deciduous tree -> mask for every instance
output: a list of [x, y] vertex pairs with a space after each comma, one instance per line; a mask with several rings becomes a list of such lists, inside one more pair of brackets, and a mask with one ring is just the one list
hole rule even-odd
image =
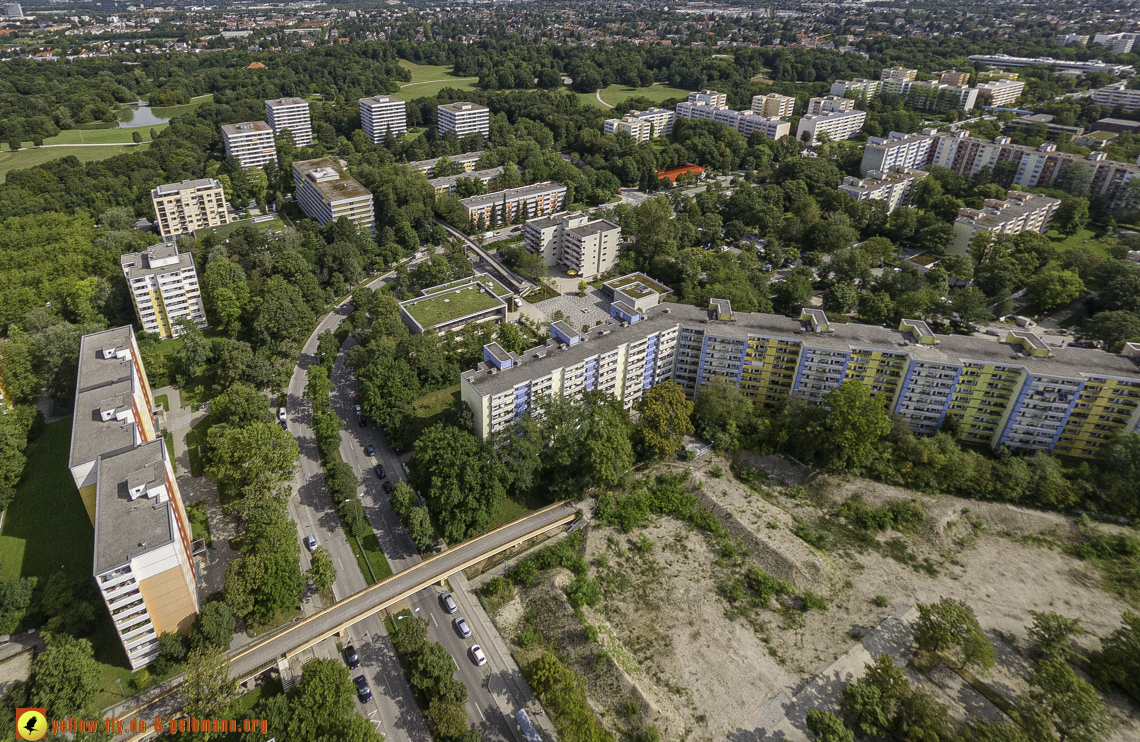
[[669, 381], [655, 386], [645, 392], [637, 407], [640, 416], [637, 427], [641, 442], [648, 456], [652, 458], [666, 458], [672, 456], [682, 447], [684, 436], [694, 432], [691, 418], [693, 403], [685, 398], [682, 388], [674, 382]]

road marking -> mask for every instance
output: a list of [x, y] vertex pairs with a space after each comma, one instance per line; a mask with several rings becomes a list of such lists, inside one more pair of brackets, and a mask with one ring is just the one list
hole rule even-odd
[[476, 708], [480, 715], [481, 719], [485, 722], [486, 720], [481, 709], [478, 704], [478, 703], [473, 701], [474, 704]]
[[459, 668], [457, 662], [454, 657], [451, 657], [455, 666], [457, 671], [459, 670]]
[[433, 614], [429, 614], [431, 617], [433, 623], [438, 629], [438, 624], [435, 619]]

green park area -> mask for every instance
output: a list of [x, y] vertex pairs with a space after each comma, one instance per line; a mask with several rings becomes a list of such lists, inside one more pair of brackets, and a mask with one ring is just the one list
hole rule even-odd
[[[12, 170], [25, 169], [73, 155], [82, 162], [89, 162], [101, 160], [125, 153], [142, 151], [138, 148], [146, 148], [148, 144], [136, 145], [108, 144], [99, 146], [67, 147], [45, 147], [37, 149], [22, 149], [15, 152], [0, 151], [0, 178]], [[90, 131], [85, 134], [96, 134], [101, 132]], [[105, 130], [109, 131], [130, 131], [128, 130]]]
[[241, 225], [248, 225], [260, 229], [268, 229], [274, 231], [282, 230], [285, 226], [281, 219], [274, 216], [273, 218], [256, 217], [252, 219], [235, 220], [228, 224], [200, 229], [195, 232], [195, 236], [199, 239], [207, 235], [212, 234], [224, 239]]
[[[631, 87], [624, 85], [614, 84], [599, 90], [598, 93], [603, 101], [611, 106], [615, 106], [631, 97], [647, 98], [658, 104], [672, 98], [687, 98], [689, 91], [662, 84], [655, 84], [651, 86], [642, 88]], [[582, 102], [591, 105], [602, 107], [595, 94], [578, 93]]]
[[423, 97], [433, 97], [438, 94], [440, 90], [450, 87], [464, 90], [474, 90], [478, 77], [456, 77], [451, 74], [452, 68], [449, 64], [444, 66], [434, 65], [420, 65], [401, 59], [398, 64], [411, 72], [412, 80], [408, 83], [401, 83], [401, 89], [394, 95], [406, 101]]
[[1067, 237], [1063, 235], [1055, 229], [1051, 229], [1047, 234], [1056, 249], [1060, 252], [1076, 247], [1083, 247], [1094, 251], [1104, 257], [1109, 257], [1108, 246], [1098, 238], [1094, 232], [1086, 229]]

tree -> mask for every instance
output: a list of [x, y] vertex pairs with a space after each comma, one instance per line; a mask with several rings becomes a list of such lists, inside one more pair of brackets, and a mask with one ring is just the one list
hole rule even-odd
[[1131, 517], [1140, 512], [1140, 435], [1133, 433], [1122, 433], [1111, 439], [1098, 450], [1095, 459], [1094, 478], [1098, 491], [1107, 504], [1109, 510]]
[[324, 547], [319, 547], [311, 554], [311, 565], [306, 575], [307, 580], [312, 583], [318, 592], [323, 592], [331, 588], [337, 578], [337, 571], [328, 550]]
[[900, 742], [940, 742], [949, 739], [949, 711], [931, 695], [927, 693], [911, 691], [899, 700], [891, 725], [894, 738]]
[[1076, 271], [1063, 270], [1056, 266], [1050, 266], [1041, 271], [1030, 280], [1027, 289], [1027, 299], [1045, 314], [1070, 304], [1078, 299], [1085, 292], [1085, 287]]
[[633, 465], [635, 459], [630, 437], [631, 425], [628, 414], [616, 400], [608, 397], [595, 403], [592, 410], [590, 423], [584, 440], [582, 461], [586, 477], [597, 487], [611, 487], [617, 485]]
[[996, 651], [981, 629], [973, 610], [965, 602], [944, 598], [935, 604], [917, 604], [919, 616], [914, 629], [914, 641], [921, 649], [940, 654], [957, 648], [961, 653], [962, 665], [973, 664], [982, 667], [992, 667], [996, 658]]
[[859, 295], [854, 285], [850, 283], [836, 283], [824, 294], [823, 307], [826, 311], [845, 314], [853, 310], [859, 301]]
[[220, 488], [239, 489], [263, 477], [273, 482], [284, 481], [292, 475], [294, 465], [299, 457], [299, 447], [292, 435], [271, 423], [255, 423], [244, 427], [232, 427], [228, 425], [216, 425], [211, 428], [207, 436], [209, 459], [206, 469], [211, 478], [218, 482]]
[[1052, 722], [1060, 737], [1060, 742], [1099, 742], [1112, 728], [1111, 722], [1102, 700], [1094, 688], [1074, 673], [1067, 663], [1058, 660], [1048, 659], [1039, 663], [1030, 674], [1028, 681], [1033, 690], [1030, 696]]
[[1140, 315], [1130, 311], [1105, 311], [1095, 315], [1083, 324], [1081, 332], [1083, 337], [1103, 342], [1109, 352], [1118, 352], [1124, 343], [1140, 337]]
[[55, 634], [47, 637], [47, 649], [37, 656], [32, 664], [34, 706], [46, 708], [46, 715], [50, 718], [64, 718], [85, 709], [93, 699], [100, 683], [101, 672], [99, 663], [94, 660], [92, 644], [88, 641], [65, 634]]
[[273, 421], [273, 416], [270, 410], [269, 401], [264, 395], [247, 383], [239, 382], [230, 386], [211, 403], [211, 415], [213, 424], [222, 424], [236, 428], [244, 428], [259, 423], [269, 423]]
[[405, 520], [405, 524], [410, 538], [420, 552], [429, 552], [437, 543], [434, 526], [432, 525], [430, 513], [426, 507], [418, 506], [411, 509]]
[[437, 697], [431, 700], [428, 710], [424, 715], [433, 725], [437, 734], [444, 739], [454, 739], [459, 737], [467, 731], [467, 714], [463, 704], [451, 702]]
[[716, 378], [712, 384], [700, 388], [694, 400], [692, 419], [697, 435], [713, 444], [719, 453], [728, 453], [736, 451], [740, 446], [740, 440], [746, 427], [752, 422], [754, 404], [742, 394], [736, 385], [723, 378]]
[[640, 415], [637, 428], [641, 442], [649, 457], [661, 459], [673, 456], [683, 445], [684, 436], [694, 432], [691, 418], [693, 403], [685, 398], [682, 388], [674, 382], [670, 381], [656, 385], [647, 391], [637, 405], [637, 410]]
[[883, 653], [865, 668], [864, 676], [854, 683], [848, 684], [843, 691], [843, 705], [855, 721], [856, 731], [862, 735], [873, 736], [883, 736], [890, 727], [894, 705], [912, 691], [904, 670], [895, 664], [890, 656]]
[[344, 664], [334, 659], [315, 659], [305, 663], [295, 699], [290, 705], [291, 715], [287, 739], [339, 739], [338, 728], [347, 723], [349, 718], [356, 715], [353, 697], [355, 690]]
[[[239, 698], [236, 682], [229, 677], [229, 662], [223, 650], [216, 645], [206, 644], [191, 650], [187, 656], [185, 666], [185, 680], [180, 689], [185, 711], [192, 718], [217, 718], [226, 716], [233, 703]], [[201, 738], [207, 740], [220, 735], [203, 732]]]
[[183, 637], [179, 633], [166, 631], [159, 635], [159, 655], [153, 667], [157, 675], [164, 675], [174, 666], [182, 662], [187, 654], [187, 648]]
[[423, 495], [444, 539], [451, 543], [457, 543], [486, 529], [509, 482], [506, 470], [487, 444], [466, 431], [437, 423], [424, 432], [415, 443], [415, 454], [409, 464], [410, 482]]
[[174, 322], [173, 333], [183, 341], [180, 353], [181, 361], [181, 378], [184, 385], [189, 383], [191, 379], [197, 375], [197, 370], [207, 359], [209, 355], [209, 349], [208, 344], [200, 329], [192, 320], [184, 317]]
[[1063, 201], [1055, 214], [1054, 223], [1060, 233], [1066, 236], [1072, 236], [1084, 229], [1089, 220], [1089, 202], [1086, 198], [1074, 197]]
[[199, 648], [208, 645], [228, 650], [236, 625], [236, 620], [230, 606], [220, 601], [214, 601], [203, 606], [194, 621], [193, 632], [191, 636], [193, 648]]
[[1035, 622], [1027, 631], [1037, 654], [1048, 659], [1067, 661], [1073, 649], [1073, 638], [1087, 634], [1079, 620], [1069, 618], [1053, 612], [1043, 612], [1029, 611]]
[[1105, 686], [1113, 684], [1117, 685], [1136, 702], [1140, 703], [1140, 615], [1127, 610], [1122, 617], [1123, 626], [1102, 640], [1102, 650], [1092, 658], [1092, 675], [1098, 683]]
[[828, 412], [824, 425], [827, 440], [823, 449], [826, 466], [841, 471], [851, 471], [861, 469], [868, 464], [878, 441], [891, 430], [890, 421], [882, 400], [871, 395], [871, 390], [863, 384], [855, 381], [846, 381], [824, 397], [823, 403]]
[[806, 713], [806, 726], [815, 736], [816, 742], [854, 742], [853, 732], [846, 727], [840, 718], [829, 712], [810, 709]]

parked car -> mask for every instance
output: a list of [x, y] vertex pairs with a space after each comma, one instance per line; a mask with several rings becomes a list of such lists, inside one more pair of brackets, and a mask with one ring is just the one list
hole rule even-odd
[[373, 445], [369, 445], [364, 448], [365, 455], [370, 457], [375, 454], [375, 449]]
[[390, 481], [386, 480], [383, 483], [383, 488], [386, 494], [391, 495], [394, 489], [394, 487]]
[[305, 537], [304, 542], [306, 546], [310, 552], [314, 552], [318, 547], [318, 542], [315, 534], [311, 534]]
[[450, 593], [444, 592], [446, 593], [441, 594], [439, 599], [442, 606], [448, 614], [453, 614], [457, 612], [458, 607], [453, 597]]
[[287, 431], [288, 430], [287, 426], [287, 422], [284, 420], [280, 420], [279, 423], [283, 430]]
[[386, 479], [386, 473], [383, 465], [378, 465], [375, 467], [375, 471], [379, 479]]
[[365, 676], [361, 675], [354, 678], [354, 683], [356, 687], [359, 699], [361, 703], [366, 703], [372, 699], [372, 693]]
[[453, 620], [453, 625], [454, 627], [461, 637], [465, 639], [470, 637], [472, 633], [467, 623], [463, 617], [459, 616]]
[[353, 645], [348, 645], [344, 650], [344, 655], [346, 664], [349, 669], [357, 669], [360, 665], [360, 661], [357, 653]]
[[280, 407], [278, 410], [278, 420], [284, 422], [287, 418], [287, 412], [285, 407]]
[[362, 408], [360, 404], [356, 404], [355, 407], [355, 411], [358, 415], [359, 416], [362, 412]]
[[360, 428], [366, 427], [366, 422], [365, 418], [359, 416], [358, 420], [358, 424]]
[[478, 666], [482, 666], [486, 664], [487, 660], [485, 655], [480, 646], [476, 644], [471, 646], [469, 649], [469, 653], [473, 662]]

